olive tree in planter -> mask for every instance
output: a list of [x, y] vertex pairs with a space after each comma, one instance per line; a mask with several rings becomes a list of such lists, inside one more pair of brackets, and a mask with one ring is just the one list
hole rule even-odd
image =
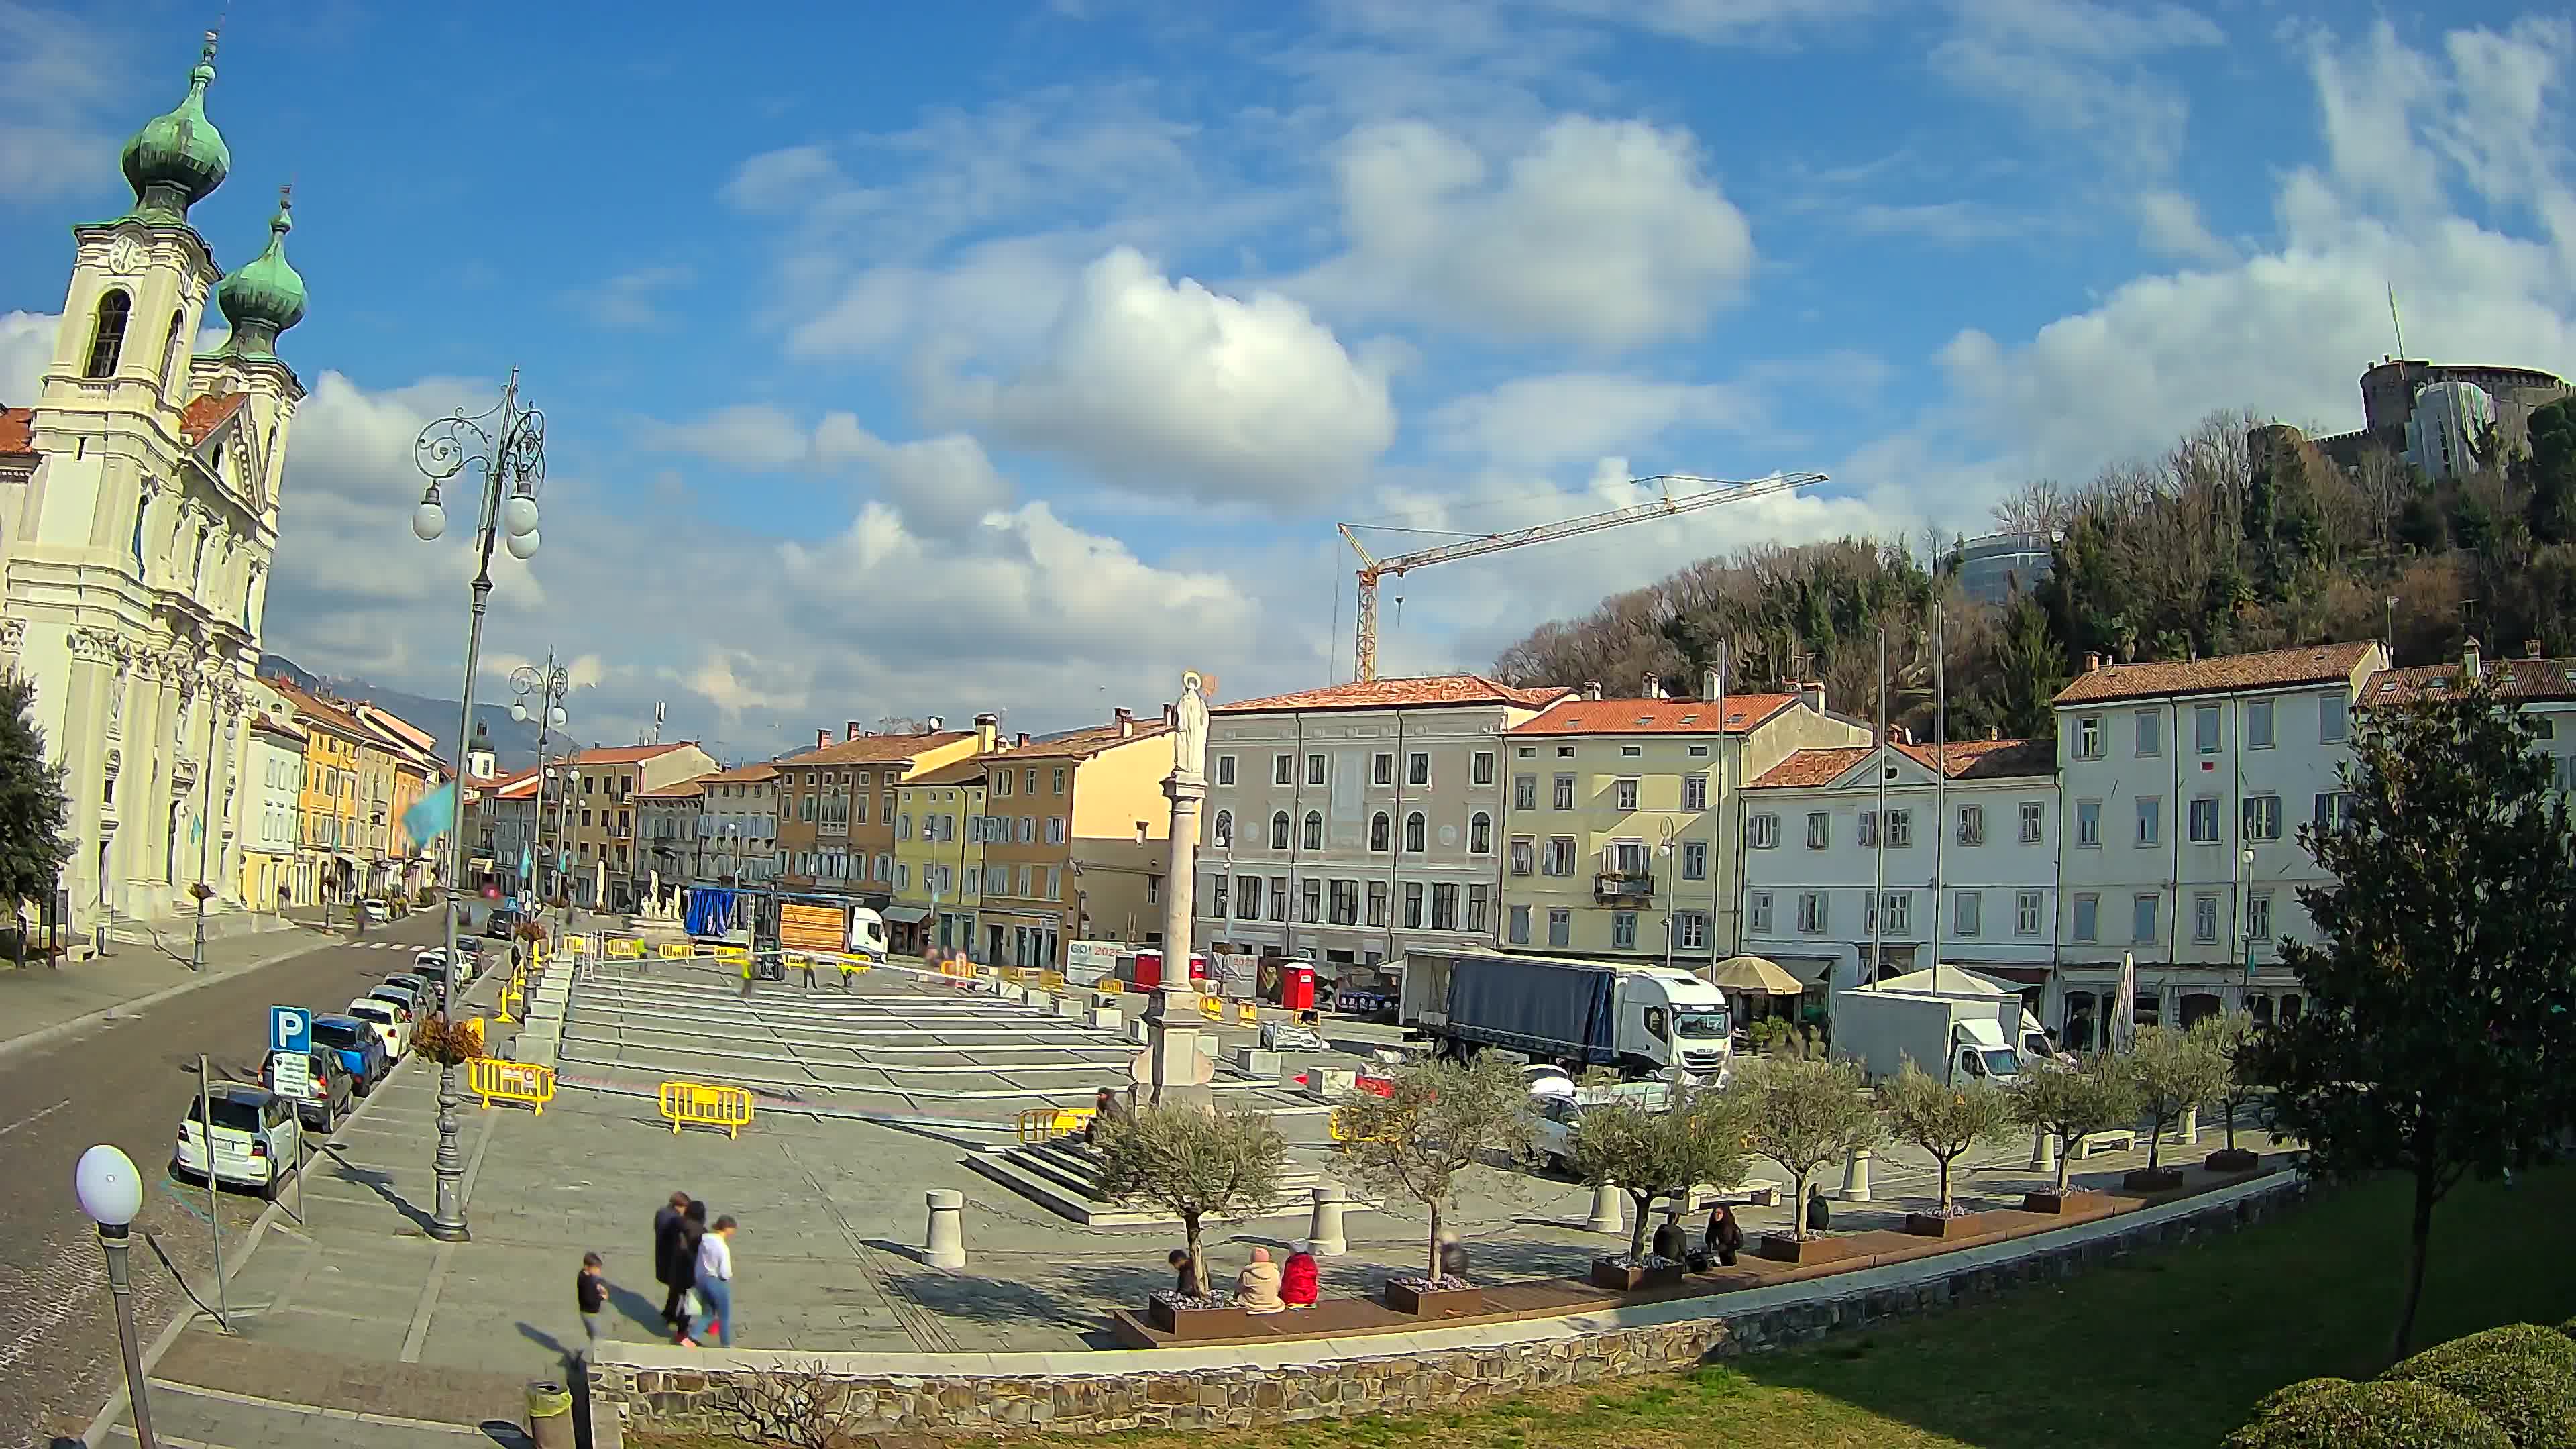
[[2087, 1134], [2129, 1124], [2136, 1121], [2136, 1100], [2128, 1081], [2105, 1054], [2089, 1054], [2073, 1067], [2034, 1065], [2009, 1092], [2015, 1119], [2023, 1125], [2058, 1139], [2057, 1166], [2052, 1193], [2027, 1195], [2024, 1206], [2032, 1211], [2061, 1212], [2068, 1207], [2071, 1164], [2075, 1145]]
[[1350, 1169], [1359, 1182], [1386, 1195], [1407, 1197], [1426, 1206], [1430, 1225], [1424, 1281], [1433, 1292], [1447, 1287], [1440, 1265], [1443, 1210], [1452, 1202], [1460, 1175], [1490, 1151], [1520, 1157], [1527, 1153], [1532, 1114], [1520, 1072], [1512, 1062], [1488, 1054], [1469, 1065], [1434, 1059], [1402, 1068], [1393, 1075], [1387, 1095], [1353, 1090], [1338, 1106]]
[[1578, 1118], [1570, 1140], [1574, 1175], [1590, 1186], [1615, 1185], [1631, 1199], [1633, 1210], [1632, 1240], [1626, 1260], [1596, 1262], [1595, 1277], [1619, 1279], [1603, 1286], [1635, 1287], [1652, 1276], [1678, 1277], [1681, 1265], [1647, 1269], [1646, 1252], [1652, 1204], [1662, 1197], [1682, 1198], [1698, 1185], [1731, 1186], [1742, 1181], [1750, 1156], [1745, 1147], [1746, 1125], [1742, 1101], [1721, 1093], [1691, 1090], [1674, 1099], [1668, 1110], [1656, 1111], [1634, 1101], [1618, 1100], [1587, 1107]]
[[2150, 1158], [2146, 1168], [2128, 1175], [2123, 1184], [2133, 1189], [2156, 1190], [2179, 1185], [2181, 1173], [2161, 1167], [2160, 1150], [2163, 1133], [2188, 1113], [2217, 1100], [2226, 1088], [2227, 1064], [2206, 1038], [2184, 1030], [2157, 1025], [2140, 1028], [2131, 1048], [2114, 1059], [2118, 1073], [2129, 1083], [2137, 1107], [2151, 1121]]
[[1877, 1088], [1877, 1106], [1891, 1136], [1919, 1147], [1935, 1158], [1939, 1166], [1937, 1209], [1931, 1215], [1908, 1215], [1908, 1229], [1938, 1236], [1948, 1220], [1961, 1216], [1955, 1205], [1953, 1178], [1955, 1162], [1973, 1148], [2005, 1140], [2014, 1124], [2013, 1102], [1984, 1078], [1954, 1086], [1929, 1077], [1908, 1059], [1899, 1074]]
[[2226, 1066], [2225, 1076], [2216, 1101], [2224, 1115], [2225, 1148], [2207, 1158], [2204, 1165], [2215, 1172], [2243, 1172], [2254, 1168], [2260, 1160], [2255, 1153], [2238, 1149], [2236, 1137], [2236, 1118], [2241, 1108], [2250, 1100], [2257, 1086], [2255, 1042], [2257, 1027], [2251, 1014], [2239, 1008], [2205, 1018], [2189, 1029]]
[[1095, 1139], [1099, 1163], [1097, 1184], [1104, 1198], [1147, 1201], [1181, 1218], [1198, 1298], [1211, 1297], [1203, 1247], [1203, 1226], [1206, 1219], [1266, 1208], [1274, 1198], [1288, 1148], [1264, 1111], [1240, 1103], [1213, 1108], [1189, 1103], [1167, 1103], [1100, 1117]]
[[1754, 1153], [1779, 1165], [1791, 1178], [1795, 1228], [1788, 1236], [1765, 1239], [1764, 1255], [1804, 1261], [1810, 1252], [1798, 1246], [1812, 1237], [1805, 1221], [1809, 1179], [1827, 1164], [1878, 1144], [1885, 1133], [1859, 1068], [1852, 1064], [1777, 1054], [1739, 1062], [1728, 1094], [1736, 1099], [1744, 1121], [1745, 1143]]

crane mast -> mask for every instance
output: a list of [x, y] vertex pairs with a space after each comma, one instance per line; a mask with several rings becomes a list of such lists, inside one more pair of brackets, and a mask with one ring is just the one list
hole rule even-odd
[[[1632, 481], [1632, 486], [1659, 485], [1660, 497], [1565, 520], [1457, 540], [1385, 559], [1374, 556], [1353, 530], [1367, 525], [1338, 524], [1337, 529], [1358, 557], [1354, 678], [1361, 681], [1374, 680], [1378, 625], [1378, 588], [1383, 576], [1400, 576], [1419, 567], [1483, 555], [1782, 492], [1825, 481], [1823, 473], [1780, 473], [1742, 482], [1666, 474]], [[1703, 485], [1703, 491], [1673, 497], [1674, 484]]]

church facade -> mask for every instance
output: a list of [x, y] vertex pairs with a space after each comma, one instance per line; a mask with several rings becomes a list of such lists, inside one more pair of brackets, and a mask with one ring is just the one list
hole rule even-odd
[[[204, 108], [216, 50], [211, 34], [178, 107], [146, 123], [121, 153], [134, 205], [114, 219], [75, 226], [73, 267], [53, 352], [32, 405], [0, 414], [0, 435], [18, 440], [20, 467], [0, 468], [0, 666], [30, 678], [49, 752], [65, 766], [74, 854], [63, 878], [75, 926], [87, 932], [116, 919], [155, 921], [195, 911], [191, 887], [202, 881], [223, 901], [238, 898], [259, 792], [247, 772], [263, 602], [277, 539], [280, 481], [302, 384], [277, 351], [278, 337], [305, 316], [305, 287], [284, 253], [291, 217], [283, 195], [263, 251], [227, 275], [188, 213], [226, 179], [231, 156]], [[221, 311], [231, 334], [209, 354], [192, 350], [210, 306]]]

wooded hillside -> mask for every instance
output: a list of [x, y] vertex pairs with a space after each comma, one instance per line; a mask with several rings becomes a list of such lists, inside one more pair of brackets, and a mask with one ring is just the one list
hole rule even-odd
[[2184, 658], [2380, 636], [2392, 625], [2400, 664], [2452, 656], [2471, 632], [2494, 654], [2519, 654], [2532, 639], [2553, 656], [2576, 651], [2576, 398], [2534, 412], [2528, 446], [2458, 479], [2430, 482], [2393, 455], [2374, 453], [2349, 472], [2308, 448], [2249, 447], [2250, 416], [2215, 413], [2159, 457], [2115, 465], [2077, 488], [2035, 481], [1994, 510], [1998, 529], [2058, 533], [2051, 574], [2001, 610], [1969, 604], [1935, 551], [1893, 540], [1852, 537], [1794, 548], [1765, 545], [1690, 565], [1657, 583], [1606, 599], [1584, 618], [1546, 623], [1498, 656], [1494, 674], [1515, 685], [1600, 682], [1611, 692], [1636, 693], [1650, 672], [1675, 692], [1691, 692], [1724, 647], [1733, 688], [1754, 689], [1795, 677], [1823, 679], [1830, 708], [1865, 719], [1872, 712], [1877, 629], [1888, 629], [1892, 719], [1926, 735], [1933, 719], [1930, 611], [1944, 610], [1951, 736], [2045, 734], [2053, 728], [2048, 701], [2090, 651], [2121, 660]]

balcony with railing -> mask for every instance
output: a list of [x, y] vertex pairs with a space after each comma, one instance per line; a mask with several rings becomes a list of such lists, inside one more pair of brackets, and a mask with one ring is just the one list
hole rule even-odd
[[1606, 870], [1597, 874], [1595, 880], [1596, 899], [1605, 903], [1624, 904], [1641, 904], [1651, 900], [1653, 892], [1653, 878], [1650, 872]]

